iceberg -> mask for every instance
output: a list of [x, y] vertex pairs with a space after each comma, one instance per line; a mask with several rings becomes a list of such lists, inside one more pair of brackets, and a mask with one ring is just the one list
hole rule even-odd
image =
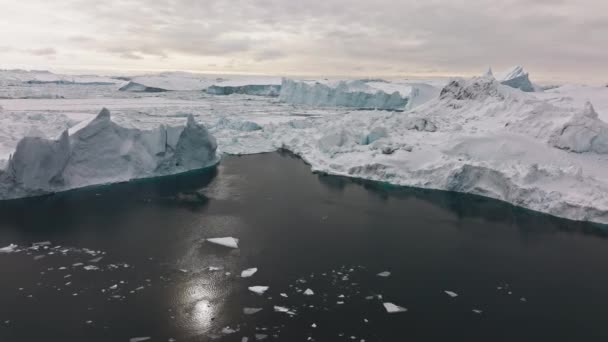
[[529, 74], [524, 71], [523, 67], [519, 66], [514, 66], [503, 74], [497, 77], [497, 79], [501, 84], [506, 85], [510, 87], [519, 89], [525, 92], [534, 92], [535, 88], [529, 79]]
[[347, 107], [365, 109], [404, 110], [408, 102], [408, 97], [403, 95], [396, 91], [389, 94], [379, 89], [371, 87], [363, 81], [358, 80], [350, 81], [326, 82], [322, 83], [317, 81], [299, 81], [288, 79], [283, 79], [279, 96], [279, 100], [286, 103], [312, 106]]
[[276, 97], [280, 95], [281, 85], [244, 85], [240, 86], [220, 85], [213, 85], [208, 87], [206, 91], [208, 94], [217, 95], [223, 95], [240, 94], [262, 96]]
[[[162, 125], [154, 130], [144, 130], [125, 128], [112, 121], [108, 110], [104, 108], [92, 121], [74, 132], [64, 131], [57, 140], [34, 137], [26, 137], [20, 140], [14, 153], [9, 159], [6, 169], [0, 172], [0, 199], [9, 199], [47, 194], [86, 186], [129, 181], [135, 179], [168, 175], [209, 167], [219, 163], [219, 158], [216, 154], [217, 144], [214, 137], [203, 126], [196, 123], [193, 117], [189, 116], [186, 126], [175, 129]], [[178, 133], [176, 139], [171, 138], [172, 132]]]
[[241, 273], [241, 277], [243, 278], [247, 278], [252, 276], [259, 270], [256, 268], [251, 268], [249, 269], [243, 270]]
[[251, 286], [253, 287], [248, 287], [248, 288], [250, 291], [260, 295], [264, 294], [269, 288], [268, 286]]

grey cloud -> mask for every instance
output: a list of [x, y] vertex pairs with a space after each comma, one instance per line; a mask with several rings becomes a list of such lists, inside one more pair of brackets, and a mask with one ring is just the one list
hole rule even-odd
[[48, 47], [44, 48], [34, 49], [27, 50], [27, 52], [33, 55], [38, 56], [53, 56], [57, 54], [57, 52], [54, 48]]

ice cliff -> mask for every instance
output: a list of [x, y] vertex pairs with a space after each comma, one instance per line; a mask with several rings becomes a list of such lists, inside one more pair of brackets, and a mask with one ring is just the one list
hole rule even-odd
[[408, 103], [408, 97], [396, 91], [391, 93], [387, 93], [382, 90], [369, 86], [366, 82], [358, 80], [351, 81], [325, 82], [327, 83], [304, 81], [299, 81], [288, 79], [283, 79], [279, 99], [283, 102], [293, 104], [313, 106], [329, 106], [334, 107], [338, 106], [365, 109], [382, 109], [387, 110], [404, 109]]
[[9, 160], [6, 169], [0, 173], [0, 199], [6, 199], [45, 194], [92, 185], [127, 181], [134, 179], [174, 174], [212, 166], [219, 161], [216, 151], [217, 145], [215, 138], [209, 134], [205, 127], [196, 123], [191, 115], [185, 127], [169, 127], [162, 125], [156, 129], [146, 131], [124, 128], [113, 122], [107, 109], [103, 109], [94, 120], [72, 132], [65, 130], [57, 141], [36, 137], [25, 137], [18, 144], [16, 150]]

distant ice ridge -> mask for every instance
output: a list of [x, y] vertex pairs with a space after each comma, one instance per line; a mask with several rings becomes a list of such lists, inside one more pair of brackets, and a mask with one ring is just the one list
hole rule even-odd
[[128, 83], [119, 88], [119, 91], [134, 92], [155, 93], [162, 92], [166, 92], [167, 90], [165, 89], [153, 87], [149, 87], [142, 84], [131, 81], [128, 82]]
[[243, 94], [250, 95], [265, 96], [269, 96], [274, 97], [279, 96], [281, 85], [244, 85], [240, 86], [220, 85], [213, 85], [208, 87], [206, 91], [208, 94], [219, 95]]
[[334, 107], [338, 106], [365, 109], [377, 109], [392, 110], [403, 109], [407, 106], [409, 97], [396, 91], [389, 94], [381, 89], [375, 88], [360, 80], [331, 82], [327, 82], [323, 83], [315, 81], [299, 81], [288, 79], [283, 79], [279, 99], [283, 102], [294, 104], [314, 106], [330, 106]]
[[169, 127], [162, 125], [156, 129], [147, 131], [124, 128], [111, 121], [110, 112], [104, 108], [95, 119], [82, 126], [70, 131], [66, 130], [57, 141], [36, 137], [25, 137], [18, 144], [15, 152], [9, 159], [6, 169], [0, 172], [0, 199], [7, 199], [39, 195], [92, 185], [126, 181], [134, 179], [174, 174], [212, 166], [220, 160], [216, 154], [217, 144], [215, 138], [211, 136], [204, 126], [197, 124], [190, 115], [186, 127]]
[[0, 70], [0, 85], [14, 85], [22, 83], [31, 84], [46, 84], [69, 85], [109, 85], [122, 83], [122, 81], [113, 78], [91, 75], [60, 75], [52, 73], [48, 71], [32, 70]]

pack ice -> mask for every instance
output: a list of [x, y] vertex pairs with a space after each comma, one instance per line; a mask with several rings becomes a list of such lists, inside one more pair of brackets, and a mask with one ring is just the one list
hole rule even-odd
[[53, 140], [37, 137], [26, 137], [20, 140], [13, 155], [9, 159], [6, 169], [0, 172], [0, 199], [6, 199], [38, 195], [92, 185], [119, 182], [140, 178], [168, 175], [211, 166], [220, 161], [216, 154], [217, 144], [215, 138], [211, 136], [204, 126], [197, 124], [190, 115], [185, 127], [168, 127], [163, 125], [153, 130], [144, 130], [124, 128], [113, 122], [107, 109], [103, 109], [94, 119], [81, 127], [64, 131], [59, 139]]

